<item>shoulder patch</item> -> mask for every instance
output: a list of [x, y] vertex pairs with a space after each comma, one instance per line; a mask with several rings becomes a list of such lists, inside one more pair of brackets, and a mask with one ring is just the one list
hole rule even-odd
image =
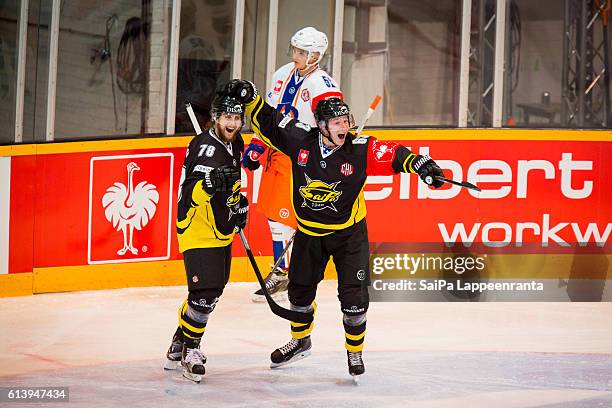
[[295, 127], [299, 128], [307, 132], [310, 132], [312, 128], [311, 127], [311, 126], [305, 123], [297, 121], [295, 124]]
[[352, 144], [367, 144], [369, 139], [369, 136], [360, 136], [360, 137], [353, 139]]
[[285, 116], [278, 125], [279, 128], [285, 128], [286, 126], [292, 119], [290, 116]]

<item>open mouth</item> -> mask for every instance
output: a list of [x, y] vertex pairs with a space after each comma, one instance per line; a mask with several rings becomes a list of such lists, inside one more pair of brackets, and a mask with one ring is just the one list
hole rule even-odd
[[343, 141], [345, 139], [346, 135], [346, 133], [341, 133], [337, 135], [337, 136], [340, 141]]
[[230, 134], [234, 133], [235, 132], [237, 128], [233, 127], [225, 127], [225, 131]]

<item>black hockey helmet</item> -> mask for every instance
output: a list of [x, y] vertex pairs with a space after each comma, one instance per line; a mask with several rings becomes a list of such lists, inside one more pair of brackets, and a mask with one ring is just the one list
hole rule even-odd
[[244, 105], [237, 99], [233, 97], [227, 95], [219, 91], [215, 96], [212, 102], [211, 107], [211, 115], [212, 119], [216, 121], [222, 113], [240, 114], [242, 121], [244, 125]]
[[350, 127], [354, 127], [354, 119], [349, 107], [345, 102], [338, 98], [330, 98], [319, 101], [314, 112], [315, 119], [321, 128], [327, 129], [327, 121], [330, 119], [343, 116], [348, 116], [350, 125]]

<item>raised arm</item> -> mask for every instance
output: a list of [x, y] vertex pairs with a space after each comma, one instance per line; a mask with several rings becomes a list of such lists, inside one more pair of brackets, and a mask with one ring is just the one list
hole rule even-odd
[[269, 105], [258, 95], [255, 87], [251, 82], [247, 81], [234, 79], [227, 83], [224, 89], [227, 94], [236, 98], [246, 104], [246, 109], [247, 113], [251, 118], [251, 124], [255, 133], [260, 140], [267, 145], [290, 156], [291, 145], [290, 141], [298, 134], [310, 131], [310, 127], [291, 118], [283, 115]]
[[443, 176], [443, 172], [431, 157], [427, 155], [419, 155], [412, 152], [406, 147], [398, 143], [385, 141], [381, 141], [371, 136], [368, 141], [367, 166], [367, 175], [389, 175], [402, 172], [407, 173], [416, 173], [425, 183], [437, 188], [443, 185], [442, 181], [436, 179], [436, 176]]

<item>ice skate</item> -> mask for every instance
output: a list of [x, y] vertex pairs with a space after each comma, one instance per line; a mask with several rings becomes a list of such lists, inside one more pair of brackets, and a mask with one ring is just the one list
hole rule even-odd
[[178, 369], [181, 365], [183, 342], [176, 333], [173, 337], [172, 342], [167, 352], [166, 357], [166, 362], [164, 368], [166, 370], [173, 370]]
[[206, 359], [203, 354], [199, 348], [188, 348], [185, 344], [182, 351], [182, 358], [181, 363], [183, 367], [183, 376], [188, 379], [197, 383], [201, 381], [202, 377], [205, 373], [205, 369], [204, 365], [206, 361]]
[[[287, 300], [288, 272], [280, 268], [276, 268], [268, 274], [264, 281], [266, 289], [271, 296], [276, 301], [280, 301]], [[252, 294], [252, 301], [256, 303], [266, 302], [266, 299], [261, 288]]]
[[[173, 337], [172, 342], [167, 352], [166, 357], [166, 362], [164, 368], [166, 370], [175, 370], [181, 368], [182, 353], [183, 345], [184, 344], [177, 330]], [[206, 356], [202, 355], [204, 365], [206, 362]]]
[[355, 384], [357, 384], [360, 376], [365, 372], [365, 367], [362, 358], [362, 351], [357, 352], [353, 352], [347, 351], [347, 357], [349, 374], [351, 375]]
[[310, 336], [298, 340], [293, 338], [285, 345], [275, 350], [271, 355], [271, 368], [275, 368], [303, 359], [311, 354], [311, 343]]

